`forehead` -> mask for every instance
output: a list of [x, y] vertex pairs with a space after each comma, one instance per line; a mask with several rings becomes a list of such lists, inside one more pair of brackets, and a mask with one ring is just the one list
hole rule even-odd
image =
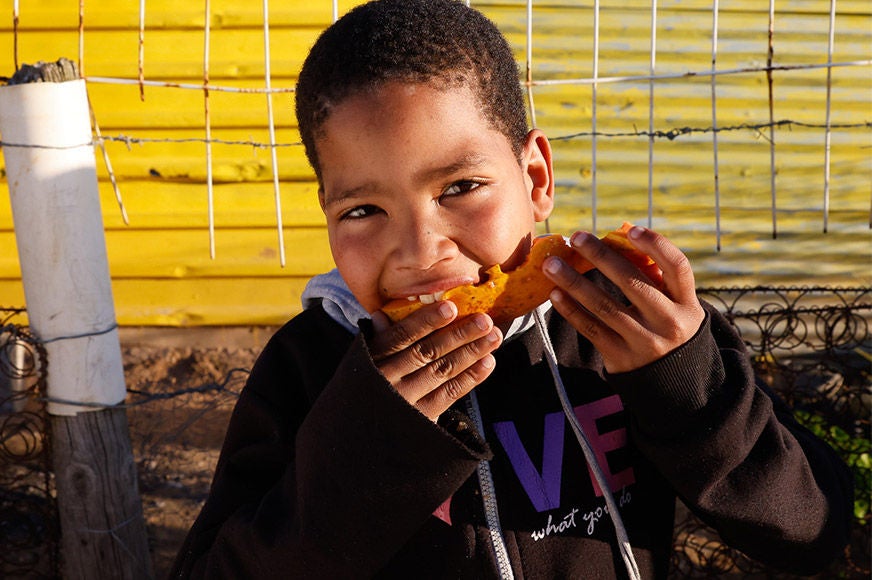
[[462, 86], [444, 89], [425, 84], [395, 82], [349, 96], [334, 108], [324, 124], [317, 143], [325, 189], [341, 180], [343, 188], [353, 186], [348, 181], [387, 167], [395, 176], [414, 172], [426, 172], [429, 166], [445, 167], [463, 160], [474, 159], [478, 162], [514, 155], [507, 137], [495, 129], [482, 112], [477, 99], [469, 88]]
[[[464, 83], [448, 84], [431, 80], [427, 82], [413, 82], [391, 81], [382, 83], [352, 92], [330, 107], [330, 112], [322, 125], [321, 138], [329, 137], [328, 132], [336, 133], [344, 131], [348, 127], [353, 127], [362, 122], [369, 125], [391, 123], [397, 128], [403, 128], [402, 121], [427, 119], [439, 116], [448, 116], [447, 122], [456, 117], [463, 117], [466, 122], [473, 122], [477, 125], [487, 123], [478, 100], [472, 90]], [[408, 130], [415, 127], [404, 127]], [[444, 115], [451, 112], [456, 114]]]

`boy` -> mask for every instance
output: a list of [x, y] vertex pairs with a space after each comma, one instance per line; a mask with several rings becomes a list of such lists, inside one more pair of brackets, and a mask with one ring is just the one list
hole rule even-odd
[[[482, 270], [498, 262], [506, 271], [524, 260], [536, 228], [552, 211], [554, 190], [550, 147], [541, 131], [528, 132], [515, 61], [501, 33], [479, 13], [453, 0], [385, 0], [358, 7], [323, 33], [304, 64], [297, 88], [297, 115], [306, 152], [317, 176], [337, 273], [314, 278], [303, 297], [308, 307], [274, 336], [258, 360], [232, 418], [209, 497], [177, 559], [175, 577], [315, 578], [664, 577], [670, 559], [674, 503], [677, 495], [733, 545], [765, 563], [803, 574], [824, 567], [846, 542], [851, 490], [849, 474], [829, 448], [796, 425], [787, 411], [756, 387], [740, 341], [717, 312], [697, 301], [689, 261], [676, 247], [652, 231], [634, 227], [629, 239], [662, 268], [663, 290], [593, 236], [578, 231], [570, 240], [574, 248], [598, 267], [599, 273], [585, 278], [555, 257], [544, 264], [556, 287], [550, 303], [500, 329], [485, 313], [458, 319], [455, 304], [437, 299], [442, 290], [480, 280]], [[391, 299], [408, 297], [432, 303], [393, 325], [379, 309]], [[577, 445], [566, 426], [581, 430]], [[563, 384], [570, 402], [562, 406]]]

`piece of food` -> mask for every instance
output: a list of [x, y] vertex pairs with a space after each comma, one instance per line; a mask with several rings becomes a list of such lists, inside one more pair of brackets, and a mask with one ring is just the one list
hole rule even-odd
[[[499, 264], [487, 268], [484, 281], [476, 285], [470, 284], [459, 286], [446, 291], [441, 297], [456, 303], [460, 317], [477, 312], [487, 312], [497, 325], [506, 322], [531, 311], [547, 300], [555, 285], [542, 271], [543, 261], [550, 256], [558, 256], [581, 273], [594, 269], [593, 264], [578, 255], [561, 235], [553, 234], [535, 238], [528, 256], [520, 266], [508, 272], [503, 272]], [[627, 238], [627, 233], [633, 224], [625, 223], [620, 229], [608, 233], [602, 238], [603, 242], [632, 262], [656, 284], [660, 284], [660, 270], [651, 258], [635, 249]], [[399, 299], [388, 302], [382, 309], [391, 320], [398, 322], [425, 304], [416, 298], [412, 300]]]

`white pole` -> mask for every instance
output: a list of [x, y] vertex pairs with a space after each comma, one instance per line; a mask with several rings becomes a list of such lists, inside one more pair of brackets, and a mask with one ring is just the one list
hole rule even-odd
[[48, 412], [55, 415], [75, 415], [80, 412], [117, 404], [124, 400], [126, 392], [114, 308], [98, 189], [87, 95], [83, 79], [64, 82], [40, 82], [0, 87], [0, 128], [29, 323], [34, 334], [44, 343], [51, 366], [47, 378]]

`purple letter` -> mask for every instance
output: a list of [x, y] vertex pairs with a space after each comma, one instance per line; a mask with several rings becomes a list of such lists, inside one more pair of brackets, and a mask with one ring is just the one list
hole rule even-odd
[[510, 421], [494, 423], [494, 429], [499, 440], [503, 446], [514, 470], [536, 510], [540, 512], [559, 507], [565, 421], [561, 411], [545, 415], [545, 433], [543, 445], [543, 458], [541, 475], [535, 468], [521, 441], [514, 423]]

